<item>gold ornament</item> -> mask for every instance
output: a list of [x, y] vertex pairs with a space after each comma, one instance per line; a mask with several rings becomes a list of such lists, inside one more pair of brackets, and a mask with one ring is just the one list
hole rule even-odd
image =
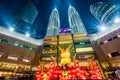
[[91, 56], [87, 58], [88, 63], [90, 68], [93, 69], [93, 66], [92, 61], [94, 60], [94, 56]]
[[58, 47], [61, 52], [61, 56], [60, 65], [63, 66], [67, 66], [65, 65], [70, 66], [71, 64], [70, 53], [69, 49], [71, 48], [71, 44], [66, 48], [61, 48], [59, 45]]

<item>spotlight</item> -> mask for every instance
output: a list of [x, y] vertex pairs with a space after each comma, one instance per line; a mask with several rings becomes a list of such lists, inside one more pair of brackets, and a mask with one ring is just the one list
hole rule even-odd
[[30, 34], [28, 33], [25, 34], [27, 35], [25, 36], [30, 37]]
[[100, 29], [102, 31], [106, 30], [105, 29], [105, 26], [101, 26]]
[[102, 25], [103, 26], [98, 26], [98, 30], [103, 31], [106, 29], [106, 26]]
[[114, 22], [117, 23], [119, 23], [120, 21], [120, 19], [119, 18], [115, 18]]
[[12, 27], [10, 27], [10, 31], [14, 31], [14, 28]]

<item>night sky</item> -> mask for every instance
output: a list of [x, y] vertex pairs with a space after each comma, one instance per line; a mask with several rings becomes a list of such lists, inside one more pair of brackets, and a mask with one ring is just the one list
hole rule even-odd
[[68, 20], [68, 9], [69, 5], [73, 6], [78, 12], [79, 13], [84, 24], [89, 34], [94, 33], [98, 31], [96, 27], [96, 26], [100, 25], [99, 23], [90, 12], [90, 4], [94, 4], [93, 3], [102, 1], [102, 2], [106, 1], [110, 1], [115, 2], [120, 0], [0, 0], [0, 24], [5, 23], [3, 24], [7, 24], [9, 23], [9, 19], [13, 14], [16, 10], [23, 6], [27, 1], [32, 1], [33, 3], [36, 7], [39, 13], [37, 17], [32, 25], [36, 30], [36, 35], [34, 35], [36, 39], [37, 38], [44, 38], [44, 36], [45, 36], [48, 23], [49, 18], [52, 11], [55, 7], [58, 9], [60, 17], [60, 24], [61, 28], [65, 28], [69, 27]]

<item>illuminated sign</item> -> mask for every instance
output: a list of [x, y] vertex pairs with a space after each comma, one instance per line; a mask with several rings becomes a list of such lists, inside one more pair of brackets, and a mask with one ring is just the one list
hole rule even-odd
[[61, 28], [60, 33], [63, 34], [67, 34], [71, 32], [69, 29], [70, 28]]

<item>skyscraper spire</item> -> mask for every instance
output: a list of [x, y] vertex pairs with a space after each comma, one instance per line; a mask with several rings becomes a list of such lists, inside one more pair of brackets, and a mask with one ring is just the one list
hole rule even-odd
[[60, 22], [59, 17], [59, 13], [57, 9], [58, 8], [54, 8], [51, 14], [49, 19], [47, 31], [46, 36], [55, 36], [59, 34]]
[[68, 18], [70, 27], [73, 34], [76, 33], [86, 33], [86, 31], [82, 21], [78, 13], [74, 7], [70, 6], [69, 5], [68, 14]]

